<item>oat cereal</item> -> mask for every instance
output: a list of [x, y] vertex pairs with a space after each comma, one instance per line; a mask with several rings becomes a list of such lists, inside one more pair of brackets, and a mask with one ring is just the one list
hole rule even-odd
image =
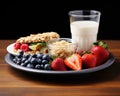
[[74, 52], [75, 46], [71, 45], [73, 44], [64, 40], [62, 40], [60, 41], [53, 42], [47, 46], [49, 46], [49, 52], [51, 55], [64, 58], [69, 56]]

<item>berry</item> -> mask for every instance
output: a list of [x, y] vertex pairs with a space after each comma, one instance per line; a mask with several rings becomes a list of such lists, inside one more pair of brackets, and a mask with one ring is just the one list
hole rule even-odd
[[29, 47], [28, 44], [22, 44], [20, 47], [21, 50], [25, 52], [29, 51]]
[[51, 70], [51, 68], [50, 64], [45, 64], [44, 67], [45, 70]]
[[21, 44], [19, 43], [15, 43], [14, 45], [14, 49], [16, 49], [16, 50], [20, 49]]
[[82, 59], [80, 55], [76, 53], [73, 54], [69, 57], [64, 60], [65, 64], [67, 67], [72, 69], [73, 70], [81, 70], [82, 68]]
[[24, 63], [26, 64], [30, 63], [29, 59], [28, 61], [27, 59]]
[[25, 67], [30, 68], [34, 68], [33, 64], [30, 64], [30, 63]]
[[36, 58], [33, 57], [30, 61], [30, 63], [34, 64], [38, 63], [37, 62]]
[[37, 58], [38, 58], [42, 59], [43, 55], [44, 54], [37, 54]]
[[42, 60], [42, 64], [47, 64], [49, 62], [46, 60]]
[[22, 58], [24, 58], [28, 59], [30, 56], [30, 54], [26, 54], [22, 56], [24, 57]]
[[19, 58], [16, 59], [16, 64], [20, 65], [21, 63], [21, 59]]
[[49, 55], [46, 54], [42, 56], [42, 59], [45, 60], [49, 60]]
[[21, 66], [34, 69], [50, 70], [51, 70], [51, 65], [49, 64], [50, 60], [50, 58], [49, 60], [50, 56], [46, 54], [40, 54], [42, 53], [38, 54], [23, 54], [23, 51], [19, 51], [18, 55], [17, 55], [13, 58], [13, 62]]
[[27, 59], [28, 58], [22, 58], [21, 62], [24, 63]]
[[40, 69], [44, 69], [44, 64], [41, 64], [40, 67]]
[[42, 60], [39, 58], [37, 58], [37, 63], [40, 64], [42, 63]]
[[108, 60], [109, 56], [109, 51], [101, 46], [93, 46], [91, 50], [90, 51], [95, 55], [97, 60], [96, 59], [97, 63], [97, 67], [98, 66], [102, 64], [107, 60]]
[[19, 65], [26, 67], [27, 64], [26, 63], [22, 63]]
[[85, 68], [91, 68], [96, 67], [96, 61], [97, 63], [96, 58], [96, 56], [94, 54], [90, 53], [85, 53], [87, 54], [82, 55], [82, 59], [83, 65]]
[[35, 69], [41, 69], [41, 68], [40, 64], [36, 64]]
[[66, 67], [64, 63], [64, 60], [62, 58], [58, 57], [52, 61], [51, 67], [53, 70], [60, 71], [66, 71]]

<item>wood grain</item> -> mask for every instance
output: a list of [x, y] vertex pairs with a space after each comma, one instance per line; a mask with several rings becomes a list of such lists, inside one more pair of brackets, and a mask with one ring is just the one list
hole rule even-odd
[[103, 40], [108, 44], [109, 48], [109, 51], [114, 55], [116, 59], [113, 65], [108, 68], [105, 69], [98, 72], [82, 75], [84, 76], [79, 75], [73, 76], [59, 76], [61, 77], [54, 75], [52, 76], [40, 74], [35, 74], [24, 72], [20, 70], [15, 69], [11, 67], [6, 63], [4, 59], [6, 54], [7, 54], [6, 47], [10, 44], [14, 42], [14, 40], [0, 40], [0, 96], [120, 96], [120, 41], [118, 40]]

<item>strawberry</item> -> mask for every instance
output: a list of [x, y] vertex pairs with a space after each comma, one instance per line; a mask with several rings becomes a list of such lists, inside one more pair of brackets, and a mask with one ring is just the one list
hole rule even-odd
[[59, 71], [66, 71], [66, 66], [65, 66], [63, 58], [58, 57], [54, 59], [51, 64], [51, 68], [54, 70]]
[[85, 68], [92, 68], [96, 66], [96, 56], [94, 54], [90, 53], [85, 53], [87, 54], [82, 55], [82, 59], [83, 65]]
[[22, 44], [20, 47], [21, 50], [25, 52], [28, 51], [29, 51], [29, 47], [28, 44]]
[[69, 57], [65, 58], [65, 60], [64, 61], [66, 66], [74, 70], [81, 70], [82, 68], [82, 59], [80, 55], [76, 53], [73, 54]]
[[16, 50], [20, 49], [21, 44], [19, 43], [15, 43], [14, 45], [14, 49], [16, 49]]
[[109, 57], [109, 53], [107, 44], [105, 42], [99, 41], [101, 42], [95, 42], [94, 45], [96, 45], [92, 47], [90, 51], [94, 54], [96, 55], [97, 62], [97, 66], [103, 64]]

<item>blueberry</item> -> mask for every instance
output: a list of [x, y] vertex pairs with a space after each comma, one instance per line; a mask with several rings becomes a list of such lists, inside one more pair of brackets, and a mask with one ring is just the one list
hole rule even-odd
[[31, 61], [32, 57], [31, 54], [28, 59], [28, 61]]
[[20, 58], [22, 58], [23, 55], [19, 54], [15, 57]]
[[45, 64], [44, 67], [45, 70], [51, 70], [51, 65], [49, 64]]
[[17, 61], [16, 57], [15, 59], [14, 57], [13, 62], [16, 63]]
[[48, 54], [44, 54], [42, 58], [44, 60], [49, 60], [49, 55]]
[[38, 58], [42, 59], [43, 55], [44, 54], [39, 53], [38, 55], [37, 53], [37, 58]]
[[23, 57], [21, 61], [23, 63], [28, 59]]
[[47, 64], [49, 62], [46, 60], [42, 60], [42, 64]]
[[30, 54], [26, 54], [22, 56], [24, 57], [22, 58], [24, 58], [28, 59], [30, 56]]
[[24, 54], [23, 51], [19, 51], [18, 55], [17, 56], [18, 58], [22, 58], [23, 54]]
[[22, 59], [18, 56], [16, 56], [15, 59], [17, 60], [18, 59]]
[[21, 58], [20, 58], [17, 56], [16, 55], [13, 59], [13, 62], [17, 64], [20, 64], [21, 62]]
[[35, 54], [31, 54], [31, 58], [32, 57], [36, 58], [37, 55]]
[[32, 58], [30, 61], [30, 63], [34, 64], [38, 62], [37, 61], [36, 58]]
[[25, 67], [30, 68], [34, 68], [33, 64], [29, 64], [31, 63], [27, 64], [27, 66]]
[[21, 63], [21, 59], [19, 57], [16, 62], [16, 64], [20, 65]]
[[42, 63], [42, 60], [39, 58], [37, 58], [37, 63], [40, 64]]
[[41, 69], [41, 65], [40, 64], [36, 64], [35, 69]]
[[24, 63], [26, 64], [30, 63], [29, 59], [28, 61], [27, 59]]
[[44, 69], [44, 64], [41, 64], [40, 67], [40, 69]]
[[22, 63], [19, 65], [26, 67], [27, 63]]

